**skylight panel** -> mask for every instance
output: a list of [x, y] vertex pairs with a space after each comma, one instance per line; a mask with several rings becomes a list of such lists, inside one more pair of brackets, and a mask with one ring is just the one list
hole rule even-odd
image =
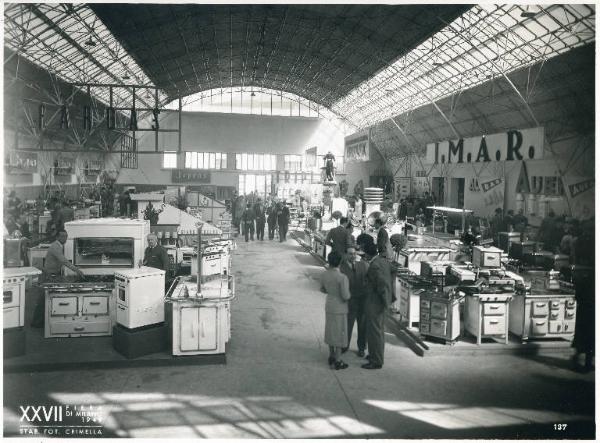
[[[594, 40], [595, 36], [595, 9], [587, 5], [551, 5], [543, 6], [495, 5], [485, 4], [474, 7], [429, 39], [361, 85], [334, 104], [333, 111], [347, 116], [357, 127], [366, 127], [383, 119], [409, 111], [432, 101], [438, 100], [458, 92], [462, 89], [478, 85], [489, 79], [538, 62]], [[526, 10], [535, 14], [533, 18], [522, 18], [521, 13]], [[373, 105], [377, 111], [371, 111]]]
[[[120, 84], [131, 83], [152, 86], [152, 83], [135, 61], [126, 52], [91, 9], [86, 4], [75, 4], [69, 10], [62, 4], [15, 4], [5, 7], [5, 43], [8, 47], [52, 73], [68, 83], [101, 83]], [[91, 88], [90, 93], [105, 104], [109, 103], [109, 88]], [[159, 102], [164, 103], [167, 99], [166, 94], [159, 90]], [[125, 96], [125, 87], [114, 94]], [[52, 25], [47, 23], [35, 14], [42, 14]], [[68, 41], [61, 33], [73, 40], [77, 46]], [[127, 73], [129, 77], [128, 82], [123, 81]]]

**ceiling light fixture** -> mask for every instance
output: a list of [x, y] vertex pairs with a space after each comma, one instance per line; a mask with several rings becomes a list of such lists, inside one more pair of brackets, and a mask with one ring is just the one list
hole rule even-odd
[[526, 7], [525, 11], [522, 11], [520, 15], [523, 18], [534, 18], [537, 14], [536, 12], [532, 11], [529, 10], [529, 6], [526, 6]]
[[90, 47], [94, 47], [96, 46], [96, 42], [90, 36], [87, 41], [85, 41], [84, 45]]

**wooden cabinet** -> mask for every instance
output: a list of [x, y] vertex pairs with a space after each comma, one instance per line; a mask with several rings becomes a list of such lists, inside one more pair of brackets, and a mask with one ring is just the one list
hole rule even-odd
[[420, 298], [419, 308], [420, 316], [419, 328], [421, 335], [428, 337], [432, 337], [451, 342], [455, 341], [460, 334], [460, 321], [459, 304], [460, 298], [455, 297], [449, 298], [442, 296], [442, 293], [428, 291], [421, 293]]
[[506, 345], [508, 343], [508, 337], [509, 313], [508, 304], [513, 297], [513, 293], [485, 294], [477, 294], [467, 295], [465, 301], [465, 309], [464, 313], [465, 331], [476, 337], [478, 346], [483, 338], [503, 339]]
[[60, 289], [58, 293], [52, 289], [46, 289], [45, 298], [45, 338], [56, 337], [107, 336], [112, 335], [112, 329], [115, 319], [115, 298], [112, 289], [108, 288], [102, 291], [86, 292], [71, 291], [67, 293]]

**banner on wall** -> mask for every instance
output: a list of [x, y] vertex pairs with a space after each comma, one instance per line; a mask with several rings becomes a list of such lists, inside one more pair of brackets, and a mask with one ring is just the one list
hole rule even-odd
[[430, 192], [429, 177], [412, 177], [412, 188], [414, 196], [423, 196], [425, 192]]
[[55, 157], [52, 168], [53, 174], [55, 176], [69, 176], [73, 174], [75, 165], [75, 157], [71, 155], [66, 154], [62, 154]]
[[394, 181], [396, 194], [395, 196], [396, 200], [405, 198], [409, 197], [410, 193], [410, 189], [411, 179], [410, 177], [394, 177]]
[[360, 161], [369, 161], [370, 157], [370, 132], [366, 130], [345, 137], [345, 162]]
[[441, 164], [484, 163], [504, 161], [517, 161], [543, 158], [544, 144], [544, 127], [538, 127], [524, 130], [511, 130], [506, 132], [475, 137], [431, 143], [427, 145], [426, 163], [433, 164]]
[[490, 176], [486, 177], [474, 177], [470, 182], [466, 188], [465, 197], [465, 208], [474, 210], [476, 214], [484, 216], [493, 214], [495, 209], [504, 207], [505, 186], [505, 182], [503, 178]]
[[33, 152], [19, 151], [10, 151], [5, 158], [5, 168], [7, 173], [12, 174], [32, 174], [37, 172], [38, 164], [38, 158], [37, 153]]
[[593, 177], [573, 176], [565, 176], [563, 180], [570, 199], [570, 207], [572, 216], [581, 219], [586, 219], [594, 215], [595, 203], [595, 180]]

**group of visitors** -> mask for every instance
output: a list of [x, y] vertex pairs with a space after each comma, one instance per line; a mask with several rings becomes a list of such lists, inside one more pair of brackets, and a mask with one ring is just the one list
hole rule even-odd
[[321, 275], [321, 291], [327, 293], [326, 306], [325, 342], [329, 345], [329, 355], [328, 362], [331, 367], [337, 370], [348, 368], [348, 364], [341, 359], [341, 354], [348, 351], [355, 322], [357, 325], [357, 356], [366, 357], [367, 362], [361, 366], [366, 369], [381, 369], [384, 362], [384, 330], [385, 312], [394, 301], [391, 247], [388, 235], [383, 226], [382, 220], [378, 219], [375, 225], [377, 232], [377, 244], [371, 235], [362, 233], [354, 240], [350, 233], [347, 218], [340, 218], [340, 225], [329, 232], [325, 242], [333, 248], [327, 257], [328, 269]]
[[254, 204], [248, 203], [240, 218], [240, 226], [246, 242], [254, 240], [254, 236], [255, 230], [257, 240], [264, 240], [265, 224], [268, 224], [268, 236], [269, 240], [273, 240], [278, 231], [280, 243], [286, 241], [290, 217], [290, 212], [285, 200], [281, 202], [273, 202], [268, 208], [259, 196]]

